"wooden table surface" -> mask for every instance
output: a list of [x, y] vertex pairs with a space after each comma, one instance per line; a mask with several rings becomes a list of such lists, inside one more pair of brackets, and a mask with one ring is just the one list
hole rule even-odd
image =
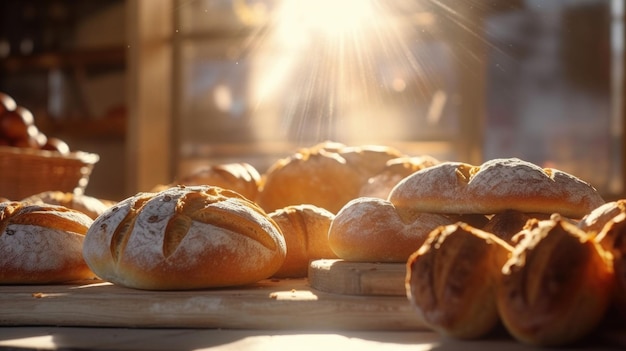
[[[287, 347], [303, 351], [357, 350], [361, 351], [376, 350], [529, 350], [527, 346], [518, 343], [504, 332], [479, 341], [447, 340], [430, 331], [421, 324], [405, 296], [394, 296], [397, 287], [386, 288], [383, 295], [368, 295], [373, 282], [379, 281], [379, 274], [390, 271], [385, 267], [376, 266], [361, 270], [347, 269], [359, 275], [357, 292], [367, 295], [354, 295], [322, 291], [313, 287], [307, 279], [265, 280], [254, 285], [240, 288], [191, 291], [145, 291], [125, 288], [101, 281], [89, 281], [58, 285], [0, 286], [0, 350], [177, 350], [281, 350]], [[571, 350], [626, 350], [626, 333], [601, 328], [584, 342], [574, 345]], [[329, 285], [326, 273], [322, 272], [321, 288], [332, 290], [337, 287]], [[344, 267], [333, 265], [321, 265], [322, 269]], [[348, 286], [341, 283], [342, 292]]]

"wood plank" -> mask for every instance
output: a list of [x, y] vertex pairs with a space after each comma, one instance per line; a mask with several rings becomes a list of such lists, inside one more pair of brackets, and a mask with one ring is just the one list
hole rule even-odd
[[251, 286], [234, 289], [220, 289], [189, 291], [147, 291], [125, 288], [105, 282], [83, 282], [79, 284], [20, 286], [0, 286], [0, 326], [28, 325], [113, 327], [138, 327], [266, 329], [365, 330], [425, 330], [406, 297], [356, 296], [332, 294], [312, 289], [306, 279], [285, 280], [265, 280]]
[[339, 259], [324, 259], [312, 261], [309, 268], [308, 276], [311, 286], [316, 289], [322, 291], [339, 294], [354, 295], [377, 296], [391, 296], [406, 297], [405, 283], [406, 265], [399, 263], [372, 263], [350, 262]]

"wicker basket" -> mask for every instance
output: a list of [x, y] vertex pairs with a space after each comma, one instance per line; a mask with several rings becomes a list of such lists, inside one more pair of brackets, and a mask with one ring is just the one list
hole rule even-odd
[[52, 151], [0, 146], [0, 196], [13, 200], [20, 200], [28, 196], [42, 192], [52, 190], [68, 192], [83, 193], [95, 164], [99, 161], [99, 155], [78, 151], [63, 155], [57, 152]]

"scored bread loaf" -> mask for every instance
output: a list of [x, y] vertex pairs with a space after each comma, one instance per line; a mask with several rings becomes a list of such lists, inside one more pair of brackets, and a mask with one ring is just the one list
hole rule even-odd
[[284, 238], [277, 225], [260, 207], [236, 192], [213, 186], [178, 186], [156, 193], [140, 193], [120, 202], [95, 220], [86, 235], [83, 252], [84, 258], [94, 272], [101, 278], [116, 284], [133, 288], [153, 290], [180, 290], [234, 286], [250, 284], [269, 277], [279, 269], [285, 259], [286, 249]]
[[298, 205], [288, 206], [268, 214], [278, 225], [285, 239], [287, 251], [285, 260], [281, 268], [272, 276], [278, 278], [298, 278], [307, 276], [310, 261], [317, 259], [332, 259], [337, 257], [330, 247], [328, 237], [328, 231], [334, 216], [331, 212], [313, 205], [308, 205]]
[[445, 336], [463, 339], [474, 339], [483, 337], [496, 328], [499, 322], [499, 316], [495, 299], [501, 267], [506, 261], [513, 248], [505, 242], [494, 235], [473, 227], [465, 223], [461, 222], [439, 227], [432, 231], [423, 245], [407, 259], [406, 287], [408, 299], [422, 321], [428, 326]]
[[591, 185], [570, 174], [551, 168], [542, 168], [534, 164], [515, 158], [490, 160], [478, 166], [457, 162], [446, 162], [418, 171], [400, 181], [389, 194], [389, 199], [400, 211], [452, 213], [473, 213], [492, 214], [508, 210], [516, 210], [529, 213], [557, 213], [570, 218], [581, 218], [605, 202]]
[[56, 205], [37, 205], [20, 202], [12, 202], [8, 201], [0, 203], [0, 284], [40, 284], [55, 283], [95, 278], [95, 276], [83, 259], [82, 250], [85, 234], [94, 220], [81, 212]]
[[525, 227], [511, 256], [502, 268], [502, 276], [496, 299], [500, 315], [506, 329], [518, 340], [524, 343], [537, 346], [560, 346], [574, 343], [586, 337], [598, 326], [604, 317], [609, 304], [614, 281], [613, 273], [610, 263], [600, 246], [588, 235], [568, 220], [556, 214], [548, 220], [536, 220]]

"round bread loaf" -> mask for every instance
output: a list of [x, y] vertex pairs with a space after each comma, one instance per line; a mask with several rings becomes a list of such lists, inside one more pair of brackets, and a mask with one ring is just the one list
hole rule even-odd
[[334, 217], [332, 213], [326, 210], [313, 205], [295, 205], [286, 207], [268, 214], [278, 225], [285, 239], [287, 250], [285, 261], [281, 267], [273, 276], [277, 278], [295, 278], [306, 277], [308, 273], [309, 264], [311, 260], [329, 258], [327, 259], [337, 258], [336, 254], [330, 248], [328, 237], [329, 228]]
[[209, 165], [200, 168], [192, 172], [181, 177], [169, 185], [162, 185], [151, 190], [156, 191], [161, 191], [179, 185], [191, 186], [198, 185], [208, 185], [215, 186], [234, 191], [255, 202], [258, 193], [258, 189], [261, 177], [257, 169], [250, 164], [243, 162], [238, 163], [232, 163]]
[[567, 217], [579, 219], [604, 203], [603, 199], [591, 185], [570, 174], [551, 168], [541, 168], [534, 164], [514, 158], [490, 160], [479, 166], [456, 162], [445, 162], [419, 171], [403, 179], [390, 193], [389, 200], [401, 211], [419, 212], [470, 213], [492, 214], [508, 210], [516, 210], [529, 213], [558, 213]]
[[596, 328], [604, 317], [609, 303], [614, 279], [611, 266], [598, 244], [593, 241], [591, 236], [586, 234], [569, 221], [558, 215], [553, 215], [551, 219], [542, 221], [536, 220], [525, 228], [510, 258], [502, 268], [502, 276], [497, 296], [498, 309], [503, 323], [508, 331], [518, 340], [524, 343], [537, 346], [561, 346], [577, 342], [585, 337]]
[[382, 170], [386, 162], [390, 159], [398, 157], [399, 153], [391, 148], [370, 146], [356, 147], [342, 147], [342, 144], [332, 143], [322, 143], [309, 148], [301, 149], [293, 155], [279, 160], [269, 167], [263, 176], [257, 201], [260, 206], [269, 212], [292, 205], [309, 204], [326, 209], [335, 215], [345, 204], [359, 195], [361, 187], [366, 183], [368, 178]]
[[337, 214], [331, 224], [328, 234], [328, 238], [331, 249], [338, 257], [347, 261], [368, 262], [398, 262], [405, 263], [409, 256], [421, 246], [430, 232], [439, 226], [446, 225], [453, 223], [451, 219], [441, 214], [419, 213], [412, 217], [406, 218], [401, 217], [394, 206], [386, 200], [377, 198], [356, 198], [345, 205]]
[[82, 194], [75, 194], [70, 192], [54, 191], [46, 191], [36, 194], [35, 194], [21, 200], [21, 201], [36, 204], [49, 204], [62, 206], [79, 211], [87, 215], [93, 219], [95, 219], [110, 207], [98, 198]]
[[101, 278], [116, 284], [133, 288], [153, 290], [181, 290], [246, 285], [270, 277], [281, 267], [286, 255], [285, 241], [276, 223], [256, 204], [235, 192], [214, 186], [178, 186], [156, 193], [140, 193], [118, 203], [95, 220], [86, 235], [83, 252], [84, 258], [93, 271]]
[[82, 249], [85, 235], [93, 220], [81, 212], [55, 205], [36, 205], [20, 202], [12, 202], [8, 201], [0, 203], [0, 284], [44, 284], [89, 279], [96, 277], [83, 260]]
[[420, 319], [434, 330], [445, 336], [463, 339], [474, 339], [482, 337], [495, 329], [499, 322], [499, 317], [495, 298], [500, 276], [500, 270], [513, 248], [505, 242], [494, 235], [483, 231], [464, 223], [460, 222], [455, 224], [439, 227], [430, 233], [426, 241], [407, 261], [406, 290], [410, 303], [414, 306]]

